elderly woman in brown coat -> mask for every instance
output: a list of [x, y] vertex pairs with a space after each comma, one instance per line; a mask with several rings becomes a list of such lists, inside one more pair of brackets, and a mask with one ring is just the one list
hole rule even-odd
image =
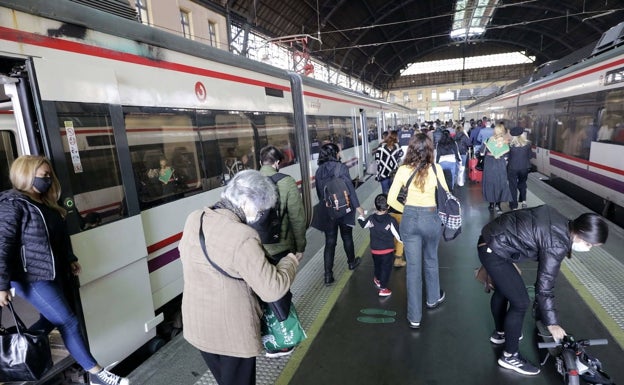
[[[257, 220], [263, 211], [273, 206], [277, 197], [275, 186], [257, 171], [247, 170], [238, 173], [228, 184], [222, 194], [221, 199], [215, 206], [194, 211], [187, 219], [179, 246], [184, 278], [184, 289], [182, 307], [185, 339], [199, 350], [219, 385], [255, 384], [256, 358], [263, 350], [260, 332], [261, 307], [259, 301], [272, 302], [279, 299], [287, 293], [294, 279], [299, 261], [295, 254], [290, 253], [274, 266], [267, 260], [258, 235], [248, 224]], [[200, 242], [200, 230], [204, 235], [204, 240]], [[209, 260], [202, 249], [204, 243]]]

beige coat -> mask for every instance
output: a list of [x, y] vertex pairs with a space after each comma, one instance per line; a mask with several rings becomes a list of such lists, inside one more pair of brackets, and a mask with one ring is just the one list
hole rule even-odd
[[[259, 238], [255, 230], [240, 221], [236, 215], [229, 210], [221, 209], [213, 210], [206, 208], [191, 213], [187, 219], [179, 248], [183, 268], [184, 286], [182, 309], [185, 340], [200, 350], [209, 353], [246, 358], [257, 356], [263, 349], [261, 342], [260, 327], [261, 310], [256, 294], [264, 301], [269, 302], [278, 300], [288, 291], [295, 277], [298, 261], [294, 256], [283, 258], [276, 267], [267, 261]], [[232, 276], [243, 278], [243, 281], [232, 279], [217, 271], [205, 258], [199, 243], [199, 220], [204, 211], [203, 228], [206, 239], [206, 247], [211, 260]]]

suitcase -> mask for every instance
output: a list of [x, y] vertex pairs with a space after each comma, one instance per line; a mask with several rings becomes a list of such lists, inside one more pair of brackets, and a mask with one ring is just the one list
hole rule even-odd
[[478, 162], [478, 158], [470, 158], [468, 162], [469, 171], [469, 175], [468, 176], [470, 181], [478, 183], [482, 182], [483, 172], [476, 169], [476, 166]]

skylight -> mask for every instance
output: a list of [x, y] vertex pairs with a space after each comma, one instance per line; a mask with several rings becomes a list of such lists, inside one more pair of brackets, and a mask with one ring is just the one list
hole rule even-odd
[[455, 8], [455, 12], [452, 27], [450, 34], [451, 38], [456, 39], [467, 39], [471, 37], [479, 36], [485, 32], [487, 24], [489, 23], [495, 9], [500, 0], [457, 0]]
[[512, 52], [508, 53], [471, 57], [467, 57], [464, 64], [462, 58], [425, 62], [410, 64], [405, 70], [401, 72], [401, 76], [414, 75], [429, 73], [452, 71], [459, 71], [463, 69], [472, 69], [521, 64], [532, 63], [536, 60], [534, 56], [527, 57], [523, 52]]

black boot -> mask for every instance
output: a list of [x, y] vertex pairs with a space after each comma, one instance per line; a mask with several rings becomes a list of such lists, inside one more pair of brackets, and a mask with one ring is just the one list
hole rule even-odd
[[334, 281], [333, 273], [331, 272], [326, 272], [324, 277], [324, 281], [325, 285], [331, 285]]
[[349, 262], [348, 265], [349, 270], [353, 270], [359, 266], [361, 262], [361, 258], [360, 257], [356, 257], [353, 261]]
[[334, 258], [334, 254], [329, 252], [326, 247], [326, 249], [324, 255], [324, 268], [325, 272], [324, 279], [325, 284], [328, 285], [332, 284], [334, 282], [333, 271]]

